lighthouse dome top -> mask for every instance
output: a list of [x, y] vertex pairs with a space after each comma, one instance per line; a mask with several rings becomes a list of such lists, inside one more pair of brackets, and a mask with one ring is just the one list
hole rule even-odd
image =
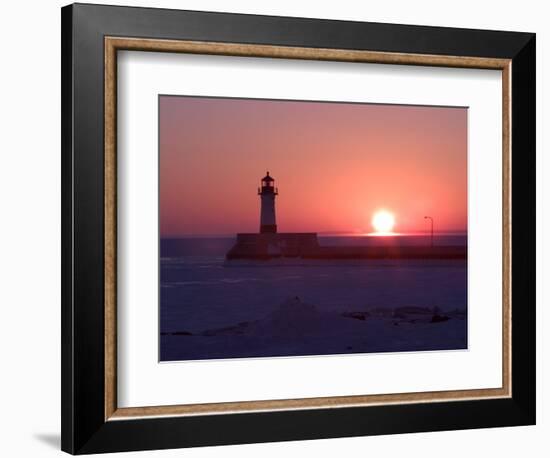
[[274, 180], [270, 175], [268, 170], [267, 173], [265, 177], [261, 179], [263, 180], [261, 181], [268, 182], [273, 182]]

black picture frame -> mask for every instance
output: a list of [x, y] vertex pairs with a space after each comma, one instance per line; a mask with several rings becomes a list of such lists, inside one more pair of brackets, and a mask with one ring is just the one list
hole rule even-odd
[[[75, 454], [342, 437], [535, 424], [535, 357], [535, 202], [535, 34], [526, 33], [278, 17], [80, 4], [62, 7], [62, 387], [62, 450]], [[167, 417], [106, 421], [104, 408], [105, 388], [104, 259], [104, 36], [184, 40], [439, 55], [511, 59], [512, 177], [511, 197], [512, 215], [512, 394], [510, 398], [382, 405], [285, 411]]]

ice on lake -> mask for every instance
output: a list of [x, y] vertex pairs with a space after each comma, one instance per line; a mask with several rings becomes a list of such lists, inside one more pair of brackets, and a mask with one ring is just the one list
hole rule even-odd
[[[236, 262], [226, 263], [224, 254], [234, 241], [230, 239], [189, 239], [176, 245], [165, 244], [160, 262], [160, 357], [161, 361], [254, 357], [465, 349], [467, 345], [467, 262], [460, 260], [375, 260], [302, 262], [298, 261]], [[341, 237], [327, 242], [340, 243]], [[419, 243], [416, 238], [406, 243]]]

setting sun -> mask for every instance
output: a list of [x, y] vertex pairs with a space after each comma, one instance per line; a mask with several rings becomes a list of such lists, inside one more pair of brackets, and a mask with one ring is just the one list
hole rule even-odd
[[395, 219], [394, 215], [390, 212], [385, 210], [381, 210], [376, 212], [373, 216], [372, 221], [372, 225], [376, 232], [380, 234], [391, 233], [395, 224]]

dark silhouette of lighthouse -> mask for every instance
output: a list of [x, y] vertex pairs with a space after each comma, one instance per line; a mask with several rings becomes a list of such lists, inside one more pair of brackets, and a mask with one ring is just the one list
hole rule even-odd
[[261, 199], [260, 233], [276, 233], [277, 229], [275, 211], [275, 198], [278, 194], [278, 190], [274, 186], [274, 180], [267, 171], [266, 176], [261, 181], [261, 186], [258, 190], [258, 194]]

